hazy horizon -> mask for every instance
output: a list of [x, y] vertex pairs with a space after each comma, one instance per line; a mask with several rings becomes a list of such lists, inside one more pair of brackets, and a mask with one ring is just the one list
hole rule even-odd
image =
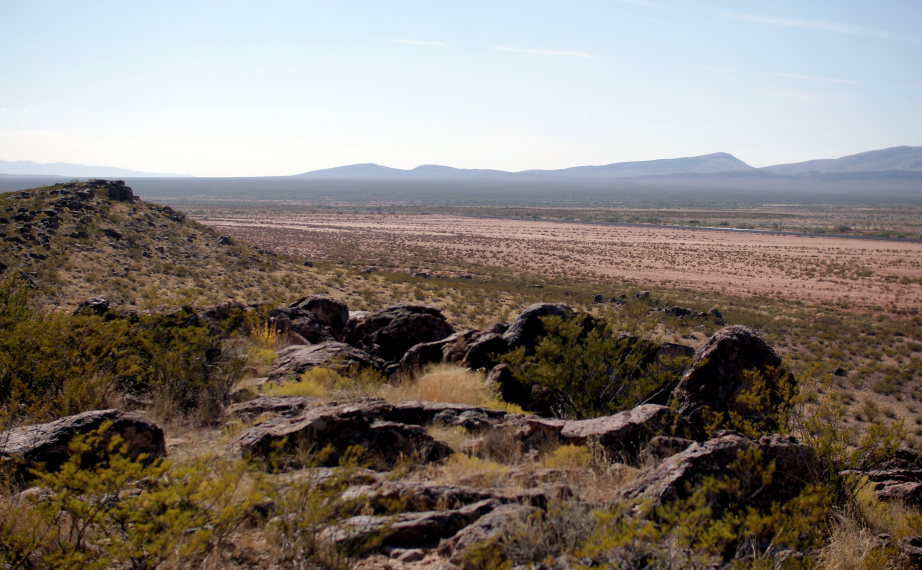
[[8, 82], [0, 93], [0, 160], [101, 165], [139, 171], [210, 176], [280, 176], [367, 162], [408, 170], [423, 164], [516, 171], [697, 156], [724, 151], [755, 167], [830, 158], [901, 145], [922, 146], [922, 67], [921, 4], [903, 0], [876, 6], [861, 2], [707, 1], [691, 5], [667, 0], [590, 1], [563, 5], [555, 2], [346, 2], [334, 3], [267, 2], [254, 7], [222, 2], [165, 2], [144, 6], [123, 3], [10, 0], [0, 7], [0, 68]]

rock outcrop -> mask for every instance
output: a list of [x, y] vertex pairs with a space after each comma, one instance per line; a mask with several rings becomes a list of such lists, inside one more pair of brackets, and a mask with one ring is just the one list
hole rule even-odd
[[347, 370], [357, 368], [364, 368], [379, 371], [383, 371], [385, 367], [384, 361], [362, 350], [341, 342], [333, 341], [328, 341], [313, 345], [291, 345], [279, 351], [278, 355], [268, 376], [270, 380], [277, 381], [296, 380], [302, 373], [317, 367], [322, 367], [337, 370]]
[[766, 501], [783, 501], [791, 498], [818, 476], [816, 457], [813, 449], [790, 438], [778, 436], [765, 436], [756, 440], [734, 433], [726, 433], [702, 443], [697, 443], [645, 471], [620, 491], [622, 497], [628, 499], [648, 499], [655, 506], [686, 497], [691, 493], [695, 485], [707, 477], [728, 475], [728, 466], [738, 459], [742, 451], [756, 449], [760, 451], [760, 464], [751, 468], [766, 468], [773, 461], [775, 470], [771, 483], [756, 496], [750, 498], [754, 507]]
[[419, 426], [389, 421], [383, 418], [392, 406], [378, 399], [309, 409], [294, 417], [279, 417], [270, 419], [243, 432], [231, 444], [240, 456], [257, 458], [275, 466], [298, 467], [325, 449], [332, 450], [322, 458], [325, 465], [336, 465], [351, 446], [361, 446], [366, 454], [363, 458], [377, 468], [388, 469], [402, 458], [413, 458], [423, 463], [444, 458], [452, 452], [448, 446], [435, 440]]
[[645, 404], [613, 415], [583, 420], [565, 421], [559, 436], [563, 442], [583, 445], [594, 444], [607, 451], [614, 458], [624, 461], [634, 463], [645, 445], [655, 437], [672, 435], [677, 429], [679, 419], [673, 410], [667, 407], [653, 404]]
[[340, 341], [344, 339], [349, 319], [349, 312], [346, 304], [328, 297], [316, 296], [303, 297], [286, 307], [273, 309], [268, 314], [270, 321], [279, 331], [287, 332], [297, 341], [302, 340], [309, 343], [318, 343], [331, 340]]

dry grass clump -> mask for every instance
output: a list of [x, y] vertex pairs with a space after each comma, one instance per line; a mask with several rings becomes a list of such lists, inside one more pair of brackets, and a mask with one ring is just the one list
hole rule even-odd
[[447, 364], [438, 364], [429, 367], [415, 378], [411, 378], [381, 391], [385, 398], [395, 401], [419, 400], [474, 405], [482, 405], [495, 400], [494, 395], [487, 389], [484, 373], [472, 371], [457, 365]]

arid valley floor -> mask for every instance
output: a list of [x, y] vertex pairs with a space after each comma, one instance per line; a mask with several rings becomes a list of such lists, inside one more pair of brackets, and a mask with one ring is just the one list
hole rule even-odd
[[516, 220], [445, 215], [363, 214], [281, 211], [237, 210], [198, 210], [194, 217], [223, 233], [297, 257], [408, 272], [446, 272], [488, 278], [489, 267], [576, 279], [630, 281], [665, 287], [727, 294], [749, 295], [913, 315], [922, 308], [922, 242], [787, 234], [763, 231]]

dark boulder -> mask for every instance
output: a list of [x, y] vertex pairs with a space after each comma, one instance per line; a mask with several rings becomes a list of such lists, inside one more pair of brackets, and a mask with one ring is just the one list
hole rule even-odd
[[342, 339], [349, 321], [349, 311], [346, 304], [331, 298], [319, 296], [304, 297], [293, 303], [289, 307], [294, 317], [307, 313], [313, 316], [315, 320], [323, 326], [328, 327], [338, 341]]
[[488, 332], [480, 334], [469, 342], [460, 361], [461, 365], [473, 370], [482, 369], [488, 370], [497, 364], [497, 357], [503, 355], [511, 350], [509, 343], [501, 333]]
[[[49, 423], [23, 426], [0, 433], [0, 463], [12, 463], [18, 479], [25, 480], [31, 478], [30, 470], [40, 467], [49, 472], [57, 470], [71, 457], [70, 444], [78, 437], [93, 433], [107, 423], [110, 427], [103, 433], [106, 438], [118, 436], [124, 444], [125, 455], [134, 459], [144, 456], [148, 460], [166, 456], [164, 433], [158, 425], [137, 413], [125, 412], [114, 409], [90, 411], [62, 418]], [[88, 467], [100, 459], [92, 453], [84, 454], [84, 466]]]
[[440, 311], [432, 307], [412, 305], [399, 305], [350, 319], [345, 338], [347, 343], [360, 348], [378, 357], [391, 362], [398, 362], [411, 347], [417, 344], [441, 340], [455, 332]]
[[498, 364], [491, 369], [486, 378], [487, 383], [499, 396], [503, 401], [512, 403], [522, 406], [530, 405], [532, 400], [532, 391], [530, 385], [522, 382], [515, 377], [510, 367], [506, 364]]
[[308, 343], [319, 343], [331, 340], [342, 341], [345, 336], [346, 328], [349, 321], [349, 312], [346, 304], [327, 297], [315, 296], [309, 296], [300, 299], [287, 307], [271, 309], [268, 316], [275, 328], [281, 332], [288, 332], [295, 341], [300, 343], [302, 339]]
[[[755, 421], [768, 431], [778, 428], [777, 419], [769, 415], [789, 403], [785, 400], [794, 381], [790, 372], [783, 368], [781, 360], [772, 348], [751, 330], [741, 326], [730, 326], [717, 331], [695, 354], [695, 361], [672, 392], [671, 401], [682, 415], [692, 419], [700, 425], [707, 420], [703, 417], [706, 410], [735, 413], [743, 418]], [[764, 409], [754, 409], [746, 399], [739, 397], [754, 389], [765, 392], [760, 398]]]
[[528, 350], [533, 348], [541, 337], [547, 334], [542, 318], [554, 316], [564, 319], [570, 319], [576, 314], [570, 305], [562, 304], [537, 303], [529, 306], [515, 319], [502, 336], [511, 350], [523, 345]]

